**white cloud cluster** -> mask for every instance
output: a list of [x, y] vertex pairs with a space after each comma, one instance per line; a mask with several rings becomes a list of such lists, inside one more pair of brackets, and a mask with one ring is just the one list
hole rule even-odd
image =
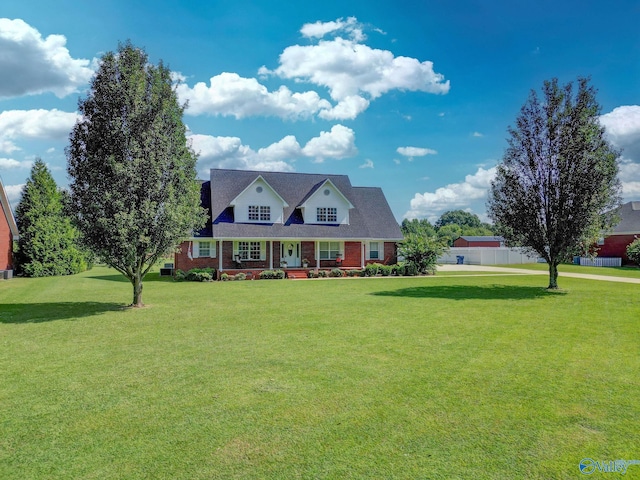
[[250, 170], [277, 171], [293, 171], [292, 162], [299, 158], [310, 158], [316, 162], [321, 162], [328, 158], [341, 159], [356, 155], [355, 134], [350, 128], [340, 125], [336, 125], [328, 132], [321, 132], [319, 136], [311, 139], [302, 148], [294, 136], [290, 135], [273, 144], [255, 151], [250, 147], [243, 144], [239, 137], [217, 137], [193, 133], [190, 137], [194, 151], [199, 154], [199, 162], [202, 173], [206, 173], [209, 168], [232, 168]]
[[20, 184], [16, 185], [4, 185], [5, 193], [6, 191], [7, 198], [14, 209], [15, 209], [21, 198], [23, 189], [26, 184]]
[[607, 137], [613, 146], [622, 150], [622, 156], [620, 166], [619, 177], [622, 183], [623, 195], [626, 200], [640, 200], [640, 106], [632, 105], [618, 107], [608, 113], [601, 116], [600, 121], [605, 128]]
[[192, 88], [183, 83], [178, 84], [177, 90], [180, 100], [189, 103], [186, 113], [190, 115], [212, 114], [226, 116], [232, 116], [239, 119], [251, 116], [274, 116], [289, 119], [295, 119], [306, 118], [316, 114], [322, 110], [330, 110], [332, 107], [329, 101], [322, 99], [314, 90], [296, 94], [283, 85], [276, 91], [271, 92], [254, 78], [244, 78], [235, 73], [224, 72], [211, 78], [208, 86], [203, 82], [196, 83]]
[[320, 39], [329, 33], [342, 32], [346, 33], [347, 36], [357, 41], [362, 41], [366, 39], [366, 37], [361, 26], [355, 17], [350, 17], [345, 20], [339, 19], [335, 21], [323, 22], [318, 21], [314, 23], [304, 24], [300, 31], [304, 37], [315, 39]]
[[439, 188], [434, 192], [416, 193], [410, 204], [410, 210], [405, 213], [404, 217], [409, 219], [420, 218], [426, 218], [434, 222], [442, 213], [448, 210], [468, 207], [472, 201], [481, 199], [486, 197], [490, 185], [496, 174], [496, 168], [485, 169], [480, 166], [475, 174], [466, 176], [464, 182], [450, 184], [444, 187]]
[[72, 58], [66, 47], [66, 38], [62, 35], [50, 35], [45, 38], [35, 29], [20, 19], [0, 18], [0, 78], [0, 98], [5, 98], [50, 92], [61, 98], [74, 92], [81, 86], [87, 84], [94, 72], [89, 60]]
[[444, 76], [434, 71], [432, 62], [428, 61], [421, 62], [414, 58], [398, 56], [387, 50], [375, 49], [360, 42], [365, 38], [355, 18], [350, 18], [346, 22], [341, 20], [334, 22], [308, 24], [303, 27], [302, 34], [310, 38], [322, 38], [325, 34], [343, 31], [348, 32], [347, 39], [339, 36], [330, 40], [320, 40], [314, 45], [295, 45], [285, 48], [279, 59], [279, 65], [274, 71], [263, 67], [259, 70], [261, 75], [275, 75], [281, 78], [310, 83], [327, 88], [332, 99], [339, 103], [351, 98], [350, 102], [354, 103], [353, 97], [375, 99], [391, 90], [422, 91], [437, 94], [446, 94], [450, 87], [449, 81], [444, 81]]
[[399, 147], [395, 150], [401, 155], [408, 157], [408, 161], [413, 161], [414, 157], [421, 157], [429, 155], [433, 155], [437, 154], [437, 151], [429, 148], [406, 146], [408, 147]]
[[10, 110], [0, 113], [0, 152], [10, 153], [21, 149], [13, 142], [17, 139], [40, 139], [65, 140], [78, 118], [78, 113], [65, 112], [54, 109], [50, 110], [38, 109], [36, 110]]
[[640, 106], [635, 105], [631, 106], [621, 106], [616, 108], [612, 111], [600, 117], [601, 124], [605, 127], [607, 136], [613, 145], [623, 150], [622, 154], [624, 157], [640, 162]]
[[25, 160], [26, 161], [19, 161], [14, 159], [6, 158], [0, 158], [0, 170], [18, 169], [25, 168], [31, 168], [33, 162]]
[[[354, 17], [328, 22], [306, 23], [301, 30], [302, 35], [316, 44], [306, 46], [296, 45], [287, 47], [280, 56], [278, 69], [270, 70], [264, 66], [257, 72], [262, 76], [273, 76], [299, 83], [307, 83], [328, 89], [332, 102], [323, 98], [313, 89], [297, 94], [284, 85], [272, 92], [256, 79], [242, 77], [235, 73], [225, 72], [210, 78], [209, 85], [199, 81], [192, 87], [184, 83], [185, 77], [178, 73], [173, 78], [182, 82], [178, 86], [178, 93], [181, 100], [190, 102], [186, 113], [190, 115], [211, 114], [244, 118], [250, 116], [274, 116], [286, 119], [303, 119], [316, 116], [328, 121], [354, 119], [369, 107], [371, 101], [394, 89], [443, 94], [448, 92], [449, 84], [442, 75], [434, 72], [432, 62], [427, 61], [421, 62], [415, 58], [396, 56], [390, 51], [372, 48], [362, 43], [366, 39], [361, 26]], [[322, 38], [331, 33], [336, 37], [328, 41]]]
[[366, 159], [364, 163], [359, 166], [360, 169], [364, 169], [368, 168], [373, 169], [374, 167], [374, 162], [370, 159]]

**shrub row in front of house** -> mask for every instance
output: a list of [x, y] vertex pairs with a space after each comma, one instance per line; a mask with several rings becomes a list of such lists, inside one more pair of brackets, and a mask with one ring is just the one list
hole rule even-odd
[[385, 276], [415, 276], [419, 274], [417, 266], [411, 262], [402, 262], [402, 263], [391, 265], [385, 265], [377, 263], [367, 264], [364, 269], [356, 269], [342, 270], [336, 267], [330, 271], [321, 270], [316, 273], [312, 269], [308, 273], [308, 278], [337, 277], [362, 277]]
[[[352, 269], [344, 270], [337, 268], [330, 270], [308, 271], [308, 278], [339, 277], [360, 277], [387, 276], [413, 276], [418, 275], [418, 268], [413, 262], [403, 262], [402, 263], [391, 265], [385, 265], [377, 263], [367, 264], [364, 269]], [[190, 270], [186, 273], [180, 270], [175, 271], [175, 281], [184, 281], [207, 282], [212, 281], [216, 279], [216, 270], [213, 268], [195, 268]], [[283, 279], [287, 276], [283, 270], [263, 270], [258, 277], [261, 279]], [[239, 280], [246, 280], [247, 276], [243, 271], [230, 276], [227, 272], [221, 274], [220, 280], [224, 281]]]
[[190, 270], [186, 273], [181, 270], [177, 270], [174, 277], [176, 281], [185, 281], [206, 282], [213, 281], [216, 277], [216, 270], [213, 268], [195, 268]]

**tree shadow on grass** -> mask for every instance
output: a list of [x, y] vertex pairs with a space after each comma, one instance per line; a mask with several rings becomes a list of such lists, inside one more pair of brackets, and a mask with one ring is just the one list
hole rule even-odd
[[86, 302], [51, 302], [49, 303], [0, 304], [0, 323], [11, 324], [39, 323], [60, 320], [75, 320], [114, 311], [122, 311], [127, 309], [126, 305], [114, 303]]
[[467, 285], [425, 286], [405, 288], [395, 290], [374, 292], [373, 291], [372, 295], [380, 296], [418, 298], [437, 298], [455, 300], [494, 300], [498, 299], [509, 300], [532, 299], [550, 297], [567, 294], [563, 291], [551, 291], [545, 288], [528, 286], [514, 286], [493, 284], [495, 285]]

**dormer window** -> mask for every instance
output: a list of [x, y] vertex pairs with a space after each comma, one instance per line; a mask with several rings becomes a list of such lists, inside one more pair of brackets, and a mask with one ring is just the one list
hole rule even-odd
[[269, 222], [271, 219], [271, 210], [270, 206], [263, 206], [250, 205], [248, 208], [248, 221], [254, 221]]
[[337, 207], [317, 207], [317, 217], [316, 221], [326, 223], [337, 223]]

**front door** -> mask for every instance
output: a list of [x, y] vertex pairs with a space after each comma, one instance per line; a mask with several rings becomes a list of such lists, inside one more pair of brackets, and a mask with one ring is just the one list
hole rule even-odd
[[287, 267], [298, 267], [301, 265], [300, 258], [300, 242], [286, 241], [281, 243], [281, 261], [287, 263]]

